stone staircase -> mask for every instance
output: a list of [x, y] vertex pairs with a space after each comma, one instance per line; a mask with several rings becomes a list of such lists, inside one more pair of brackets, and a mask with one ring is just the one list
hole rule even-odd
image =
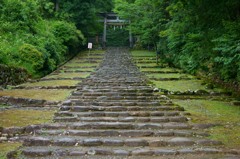
[[155, 93], [153, 88], [148, 86], [144, 75], [140, 73], [138, 69], [133, 63], [130, 55], [127, 49], [110, 48], [106, 53], [104, 60], [96, 72], [82, 82], [72, 94], [68, 100], [62, 103], [60, 109], [55, 115], [54, 119], [55, 123], [51, 124], [43, 125], [41, 129], [35, 131], [33, 136], [27, 137], [24, 141], [24, 147], [21, 149], [22, 153], [19, 157], [26, 158], [110, 158], [192, 158], [238, 158], [238, 151], [230, 150], [226, 150], [220, 142], [207, 139], [208, 134], [201, 130], [196, 130], [193, 126], [189, 124], [182, 108], [173, 104], [166, 96], [161, 96]]

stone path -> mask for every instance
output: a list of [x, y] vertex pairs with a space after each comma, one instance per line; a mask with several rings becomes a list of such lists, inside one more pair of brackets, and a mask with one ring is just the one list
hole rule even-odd
[[95, 73], [93, 73], [79, 84], [76, 91], [72, 93], [71, 97], [61, 105], [60, 109], [55, 115], [54, 119], [55, 123], [51, 124], [43, 125], [41, 129], [35, 131], [33, 137], [26, 137], [22, 151], [21, 157], [26, 158], [194, 158], [238, 158], [238, 152], [233, 150], [226, 150], [220, 142], [207, 139], [208, 134], [204, 133], [200, 130], [196, 130], [193, 126], [188, 123], [182, 108], [173, 104], [166, 96], [162, 96], [155, 94], [154, 89], [146, 84], [147, 81], [144, 75], [140, 73], [136, 65], [132, 63], [132, 59], [127, 49], [112, 48], [107, 50], [103, 61]]

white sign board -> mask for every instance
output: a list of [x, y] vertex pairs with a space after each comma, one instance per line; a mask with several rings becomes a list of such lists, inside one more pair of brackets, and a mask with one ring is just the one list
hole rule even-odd
[[92, 43], [88, 43], [88, 49], [92, 49], [93, 44]]

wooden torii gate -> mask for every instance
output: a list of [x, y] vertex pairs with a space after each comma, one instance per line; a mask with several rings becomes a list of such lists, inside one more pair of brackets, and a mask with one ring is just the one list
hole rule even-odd
[[[113, 26], [114, 30], [116, 27], [123, 28], [130, 23], [130, 21], [121, 19], [119, 17], [116, 13], [100, 13], [100, 15], [105, 19], [99, 21], [102, 22], [103, 22], [104, 26], [102, 41], [104, 49], [106, 47], [107, 39], [107, 26]], [[132, 34], [130, 29], [129, 32], [129, 47], [132, 48], [133, 46], [133, 39]]]

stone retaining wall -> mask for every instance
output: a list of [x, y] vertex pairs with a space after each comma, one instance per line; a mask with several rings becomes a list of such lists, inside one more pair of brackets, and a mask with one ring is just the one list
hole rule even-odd
[[22, 83], [26, 81], [27, 81], [27, 80], [29, 76], [28, 72], [24, 69], [23, 68], [19, 68], [11, 66], [8, 66], [0, 64], [0, 86], [6, 87], [8, 85], [17, 85]]

